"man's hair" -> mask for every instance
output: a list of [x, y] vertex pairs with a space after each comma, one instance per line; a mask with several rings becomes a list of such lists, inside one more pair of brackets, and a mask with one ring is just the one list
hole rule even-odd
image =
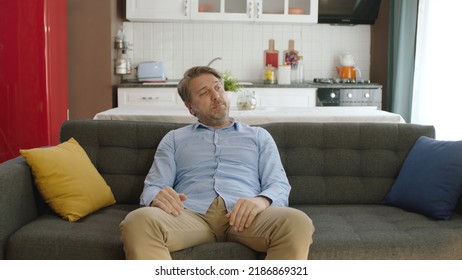
[[203, 74], [211, 74], [218, 78], [223, 85], [223, 81], [221, 76], [219, 72], [212, 68], [207, 66], [197, 66], [191, 68], [185, 72], [177, 87], [178, 92], [183, 102], [190, 102], [190, 90], [189, 86], [190, 82], [193, 78], [197, 77]]

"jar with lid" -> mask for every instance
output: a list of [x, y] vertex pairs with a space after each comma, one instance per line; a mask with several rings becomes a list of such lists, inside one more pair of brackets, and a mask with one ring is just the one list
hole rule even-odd
[[237, 100], [237, 106], [238, 110], [255, 110], [257, 105], [257, 102], [254, 91], [244, 90], [240, 92], [239, 93]]
[[266, 84], [275, 84], [277, 83], [277, 79], [276, 70], [270, 63], [269, 65], [265, 67], [263, 81]]

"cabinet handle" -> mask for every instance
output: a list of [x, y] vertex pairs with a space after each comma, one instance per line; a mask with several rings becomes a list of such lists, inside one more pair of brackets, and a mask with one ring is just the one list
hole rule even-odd
[[140, 99], [145, 100], [158, 100], [161, 98], [157, 97], [147, 97], [145, 96]]
[[256, 17], [259, 18], [261, 11], [261, 3], [259, 2], [257, 2], [257, 10]]
[[184, 3], [184, 14], [187, 18], [188, 14], [188, 1], [190, 0], [185, 0]]
[[253, 10], [252, 11], [253, 5], [253, 3], [249, 1], [248, 4], [248, 14], [249, 18], [252, 18]]
[[365, 95], [365, 98], [370, 98], [370, 94], [369, 93], [365, 93], [364, 97]]

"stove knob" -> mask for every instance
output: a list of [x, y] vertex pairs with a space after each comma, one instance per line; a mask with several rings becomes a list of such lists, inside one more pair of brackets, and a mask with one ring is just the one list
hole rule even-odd
[[336, 96], [336, 95], [333, 91], [330, 95], [330, 96], [333, 100]]
[[353, 96], [353, 94], [352, 93], [348, 93], [347, 96], [348, 98], [352, 98]]
[[370, 98], [370, 93], [366, 93], [364, 94], [365, 98]]

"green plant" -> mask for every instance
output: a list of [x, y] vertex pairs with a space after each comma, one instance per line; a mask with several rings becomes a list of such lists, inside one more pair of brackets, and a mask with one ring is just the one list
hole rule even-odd
[[236, 92], [240, 90], [241, 86], [238, 81], [238, 80], [233, 77], [229, 71], [225, 71], [222, 75], [224, 84], [224, 87], [225, 91], [234, 92]]

